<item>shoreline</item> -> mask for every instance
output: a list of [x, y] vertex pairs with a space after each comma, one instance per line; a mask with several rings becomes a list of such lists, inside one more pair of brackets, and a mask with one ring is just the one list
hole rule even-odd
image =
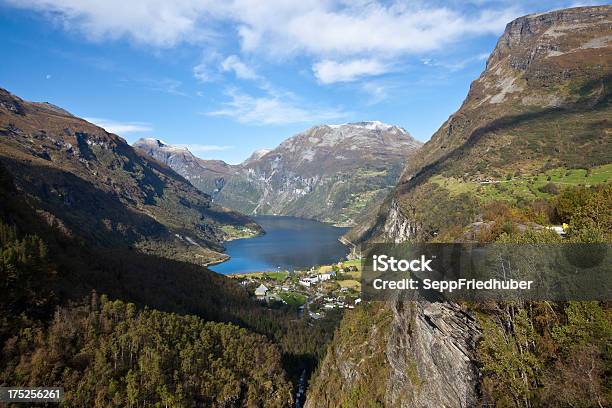
[[[257, 262], [251, 263], [246, 260], [240, 262], [240, 266], [235, 268], [230, 265], [221, 266], [218, 270], [211, 269], [216, 266], [230, 261], [236, 256], [242, 259], [240, 254], [241, 248], [245, 245], [249, 246], [251, 243], [236, 243], [235, 246], [229, 246], [228, 242], [262, 237], [271, 233], [277, 228], [281, 231], [287, 228], [282, 221], [278, 225], [270, 221], [270, 225], [266, 224], [267, 219], [273, 220], [276, 219], [280, 220], [284, 219], [297, 221], [296, 225], [303, 225], [299, 223], [305, 221], [308, 227], [310, 222], [331, 228], [331, 230], [323, 228], [321, 233], [333, 235], [336, 241], [342, 245], [328, 243], [327, 245], [333, 245], [338, 256], [334, 262], [350, 260], [355, 246], [349, 241], [342, 237], [343, 230], [338, 231], [337, 228], [342, 228], [346, 229], [346, 227], [338, 227], [328, 222], [324, 222], [313, 219], [290, 216], [266, 215], [253, 217], [254, 221], [261, 225], [266, 225], [274, 230], [268, 231], [262, 227], [262, 233], [248, 236], [235, 236], [223, 241], [224, 246], [223, 251], [217, 258], [210, 261], [205, 265], [212, 271], [220, 275], [231, 276], [256, 273], [261, 274], [279, 272], [280, 268], [276, 262], [267, 262], [261, 263]], [[286, 263], [283, 271], [301, 270], [305, 268], [312, 268], [311, 263], [319, 261], [329, 261], [329, 259], [322, 259], [318, 256], [308, 257], [303, 253], [299, 262], [295, 259]], [[293, 266], [294, 261], [300, 264], [306, 260], [307, 265], [303, 266]], [[291, 231], [295, 234], [298, 234], [298, 239], [301, 230]], [[287, 225], [294, 225], [290, 221]], [[321, 228], [315, 226], [307, 228]], [[300, 254], [304, 251], [300, 248]], [[227, 252], [231, 252], [234, 256], [232, 256]], [[267, 245], [263, 241], [262, 245]]]
[[228, 255], [224, 253], [219, 253], [220, 255], [224, 255], [218, 260], [213, 260], [204, 264], [203, 266], [208, 268], [209, 266], [213, 266], [228, 261], [231, 257]]

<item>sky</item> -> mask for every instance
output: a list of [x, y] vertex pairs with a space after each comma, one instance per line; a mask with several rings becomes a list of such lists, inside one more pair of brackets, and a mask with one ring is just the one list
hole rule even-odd
[[403, 127], [419, 140], [426, 141], [461, 104], [472, 81], [478, 77], [506, 24], [521, 15], [567, 7], [606, 3], [599, 2], [508, 0], [393, 1], [295, 0], [0, 0], [0, 51], [4, 57], [0, 69], [0, 86], [29, 101], [48, 101], [125, 138], [130, 144], [141, 137], [155, 137], [171, 144], [187, 146], [198, 157], [240, 163], [256, 149], [273, 148], [287, 138], [314, 125], [376, 120]]

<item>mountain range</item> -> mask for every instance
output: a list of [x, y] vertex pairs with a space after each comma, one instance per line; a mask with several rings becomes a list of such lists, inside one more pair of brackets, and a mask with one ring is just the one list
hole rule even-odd
[[[146, 138], [131, 146], [120, 137], [52, 105], [26, 101], [0, 88], [0, 382], [4, 384], [65, 386], [68, 406], [292, 406], [301, 376], [316, 372], [308, 381], [306, 408], [347, 406], [456, 407], [611, 406], [610, 375], [612, 320], [609, 302], [439, 302], [415, 301], [363, 302], [337, 320], [296, 318], [296, 310], [280, 305], [270, 308], [253, 299], [246, 288], [201, 266], [221, 259], [224, 240], [260, 234], [262, 229], [243, 213], [293, 215], [346, 225], [357, 224], [345, 237], [353, 243], [388, 242], [552, 243], [571, 242], [610, 242], [612, 227], [612, 125], [612, 6], [575, 8], [525, 16], [510, 22], [461, 106], [423, 146], [399, 127], [376, 122], [316, 126], [288, 139], [274, 149], [257, 151], [239, 165], [197, 158], [186, 149]], [[543, 226], [568, 224], [564, 239]]]
[[202, 263], [223, 259], [223, 241], [235, 237], [261, 233], [260, 227], [249, 218], [213, 203], [210, 197], [192, 186], [189, 182], [173, 171], [134, 149], [120, 137], [50, 104], [25, 101], [0, 88], [0, 161], [13, 176], [15, 184], [48, 223], [56, 226], [68, 235], [108, 247], [129, 245], [146, 252], [167, 254], [174, 258], [195, 260]]
[[184, 148], [171, 146], [155, 139], [139, 139], [133, 146], [169, 166], [187, 179], [195, 186], [213, 197], [217, 203], [247, 214], [287, 215], [315, 219], [340, 225], [353, 225], [378, 205], [397, 183], [402, 169], [421, 145], [402, 128], [374, 121], [342, 124], [315, 126], [286, 140], [273, 150], [259, 149], [240, 165], [230, 165], [221, 161], [205, 160], [196, 157]]
[[[0, 345], [0, 383], [23, 386], [36, 383], [65, 387], [68, 391], [62, 403], [68, 406], [133, 406], [154, 399], [167, 406], [266, 406], [282, 408], [293, 404], [292, 390], [303, 370], [313, 370], [313, 356], [321, 353], [332, 331], [295, 318], [295, 311], [283, 306], [272, 311], [253, 298], [237, 281], [213, 272], [202, 265], [224, 259], [223, 244], [225, 240], [262, 233], [261, 227], [248, 217], [213, 203], [211, 198], [168, 167], [134, 149], [121, 138], [48, 103], [29, 102], [0, 89]], [[335, 321], [321, 321], [320, 325], [333, 325]]]

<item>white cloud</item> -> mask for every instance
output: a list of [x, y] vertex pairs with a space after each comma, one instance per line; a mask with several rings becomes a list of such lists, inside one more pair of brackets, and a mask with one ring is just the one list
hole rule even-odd
[[[67, 30], [76, 29], [87, 37], [95, 40], [127, 38], [137, 43], [158, 47], [170, 47], [182, 42], [216, 44], [221, 36], [213, 31], [212, 27], [219, 27], [218, 23], [229, 24], [237, 30], [243, 51], [276, 55], [304, 53], [320, 57], [336, 57], [342, 55], [360, 55], [367, 53], [394, 55], [435, 50], [468, 35], [500, 33], [508, 21], [520, 14], [519, 10], [507, 6], [487, 9], [473, 16], [441, 5], [425, 7], [422, 2], [407, 3], [399, 1], [386, 2], [364, 1], [351, 3], [341, 0], [306, 0], [298, 2], [282, 0], [205, 0], [201, 1], [187, 0], [116, 0], [94, 1], [70, 0], [7, 0], [14, 6], [42, 11], [61, 23]], [[230, 31], [224, 26], [224, 34]]]
[[259, 79], [259, 77], [253, 69], [241, 61], [239, 57], [235, 55], [231, 55], [224, 60], [221, 64], [221, 69], [225, 72], [234, 72], [237, 78], [243, 79], [254, 80]]
[[182, 85], [181, 81], [170, 78], [165, 78], [161, 79], [139, 79], [138, 81], [143, 84], [146, 88], [154, 91], [163, 92], [174, 95], [187, 96], [187, 93], [181, 90]]
[[22, 8], [28, 8], [46, 13], [50, 19], [61, 25], [68, 31], [78, 31], [87, 38], [96, 41], [111, 39], [127, 38], [136, 43], [157, 47], [170, 47], [184, 41], [193, 42], [202, 42], [214, 34], [202, 23], [207, 13], [208, 1], [177, 0], [173, 1], [159, 0], [114, 0], [94, 1], [72, 0], [5, 0], [10, 4]]
[[452, 61], [452, 60], [439, 61], [431, 59], [422, 59], [421, 62], [425, 65], [432, 67], [441, 67], [451, 72], [459, 71], [475, 63], [480, 63], [488, 58], [490, 54], [483, 53], [472, 56], [459, 60]]
[[206, 50], [202, 55], [200, 61], [193, 69], [193, 74], [196, 79], [201, 82], [209, 82], [223, 80], [223, 73], [232, 73], [239, 79], [265, 82], [263, 78], [258, 75], [253, 68], [248, 65], [237, 55], [231, 55], [224, 58], [221, 54], [213, 50]]
[[216, 66], [218, 65], [222, 58], [221, 54], [214, 49], [206, 48], [203, 52], [198, 64], [193, 68], [193, 74], [196, 79], [201, 82], [207, 82], [216, 80], [220, 78], [219, 74], [217, 71]]
[[[276, 55], [304, 53], [323, 58], [343, 56], [371, 55], [392, 57], [399, 55], [437, 50], [468, 35], [501, 33], [506, 23], [520, 13], [515, 9], [485, 10], [475, 15], [465, 15], [445, 7], [428, 7], [398, 2], [383, 4], [379, 2], [359, 2], [352, 5], [343, 5], [337, 1], [312, 1], [292, 8], [275, 3], [266, 2], [252, 10], [235, 17], [238, 21], [243, 50], [250, 52], [266, 52]], [[246, 0], [237, 3], [251, 3]], [[250, 10], [246, 6], [241, 10]]]
[[183, 90], [183, 84], [181, 81], [171, 78], [151, 78], [143, 77], [130, 76], [119, 79], [119, 83], [124, 86], [129, 85], [135, 85], [144, 89], [151, 91], [167, 93], [167, 94], [179, 96], [190, 96], [187, 92]]
[[229, 150], [234, 148], [234, 146], [224, 145], [215, 145], [193, 144], [178, 144], [177, 147], [182, 147], [186, 148], [193, 153], [197, 155], [199, 153], [203, 153], [217, 151], [222, 151]]
[[196, 79], [201, 82], [206, 82], [211, 80], [212, 79], [210, 70], [208, 64], [204, 62], [201, 62], [193, 68], [193, 74]]
[[[306, 0], [300, 1], [274, 0], [129, 0], [84, 1], [80, 0], [5, 0], [16, 7], [32, 9], [45, 13], [67, 30], [80, 32], [87, 38], [98, 41], [109, 39], [128, 39], [134, 43], [157, 48], [171, 47], [184, 42], [219, 51], [230, 42], [238, 41], [242, 54], [229, 56], [221, 62], [221, 70], [234, 73], [240, 79], [258, 79], [257, 73], [243, 61], [245, 55], [252, 57], [265, 56], [275, 64], [281, 64], [288, 58], [305, 57], [311, 60], [315, 74], [321, 83], [345, 82], [385, 72], [384, 66], [395, 64], [405, 56], [437, 51], [470, 37], [486, 34], [501, 34], [506, 23], [523, 13], [518, 6], [496, 2], [482, 4], [478, 12], [462, 7], [459, 2], [433, 4], [424, 2], [386, 1]], [[194, 76], [201, 81], [214, 80], [218, 65], [211, 71], [209, 61], [203, 61], [194, 68]], [[237, 38], [231, 38], [231, 33], [236, 33]]]
[[344, 62], [340, 62], [329, 60], [325, 60], [314, 64], [313, 69], [314, 74], [318, 81], [324, 84], [329, 84], [339, 82], [349, 82], [354, 81], [364, 76], [380, 75], [387, 72], [391, 69], [386, 65], [375, 59], [356, 59]]
[[382, 84], [374, 82], [368, 82], [363, 85], [362, 89], [368, 96], [367, 104], [372, 105], [376, 104], [388, 98], [388, 87]]
[[108, 119], [91, 117], [84, 119], [90, 122], [105, 129], [107, 132], [116, 134], [120, 135], [132, 133], [145, 132], [149, 132], [153, 130], [150, 124], [142, 122], [120, 122]]
[[265, 94], [267, 95], [257, 97], [240, 92], [235, 89], [231, 89], [227, 93], [231, 100], [225, 103], [223, 108], [218, 110], [205, 113], [210, 116], [222, 116], [229, 117], [236, 120], [241, 123], [259, 125], [274, 125], [323, 121], [345, 117], [347, 113], [334, 109], [308, 109], [297, 105], [295, 101], [290, 98], [284, 98], [279, 95]]

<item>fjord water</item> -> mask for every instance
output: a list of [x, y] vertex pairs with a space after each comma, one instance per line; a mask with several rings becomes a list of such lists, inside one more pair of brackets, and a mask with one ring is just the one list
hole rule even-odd
[[228, 261], [209, 267], [213, 271], [223, 274], [283, 270], [291, 270], [336, 262], [345, 258], [350, 250], [337, 240], [349, 228], [340, 228], [316, 221], [292, 217], [276, 216], [254, 216], [255, 221], [264, 228], [266, 234], [258, 237], [231, 241], [226, 243], [226, 253], [231, 257]]

